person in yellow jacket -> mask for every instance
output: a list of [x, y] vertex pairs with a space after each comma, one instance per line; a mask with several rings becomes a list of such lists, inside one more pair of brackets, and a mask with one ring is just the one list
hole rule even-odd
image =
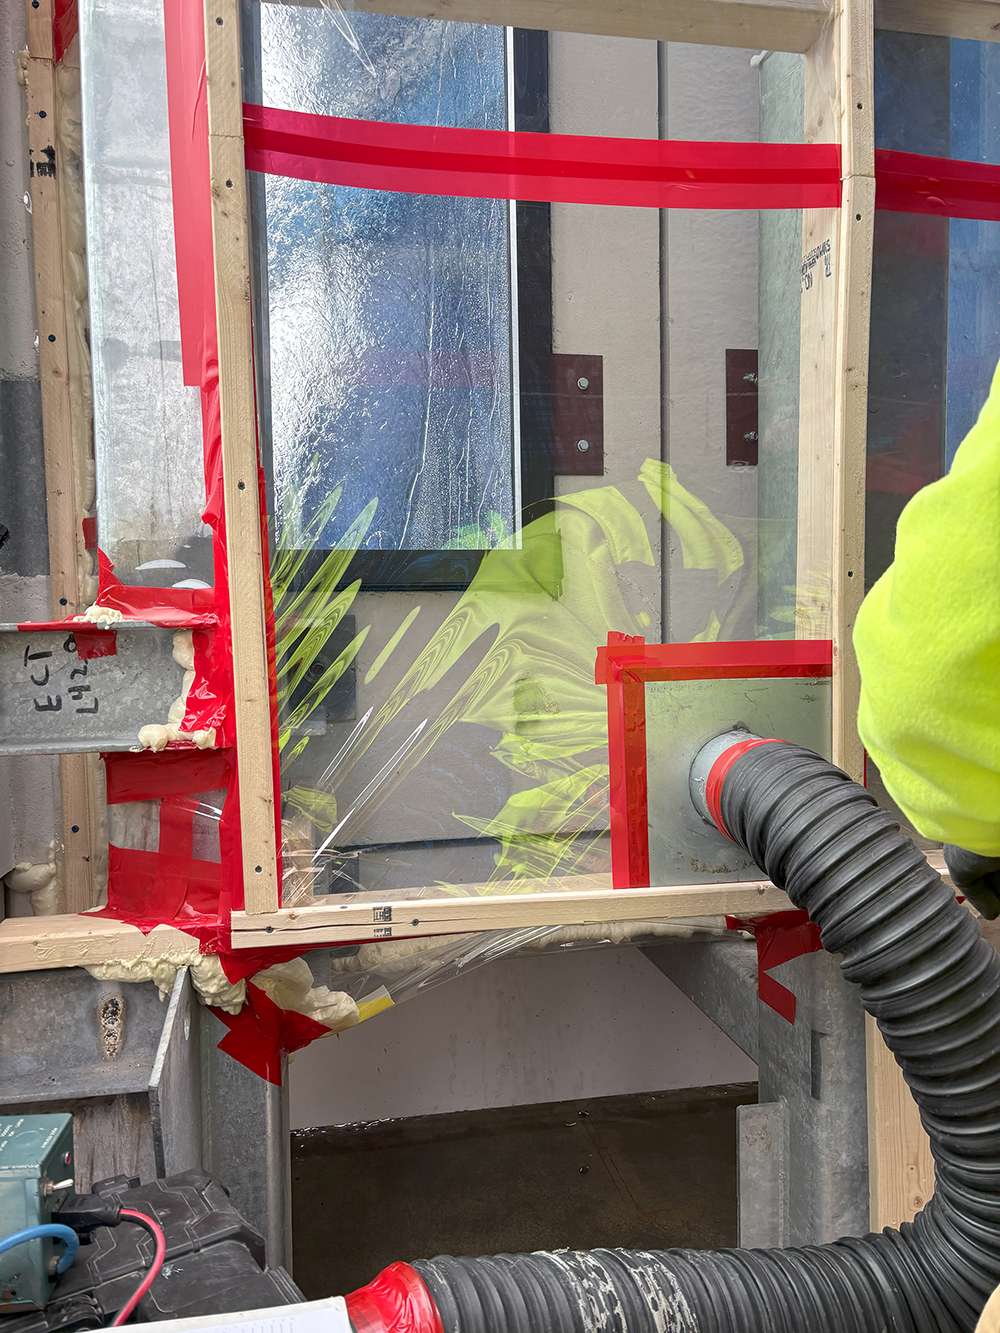
[[942, 842], [953, 882], [990, 919], [1000, 915], [1000, 364], [977, 422], [959, 447], [948, 474], [922, 489], [906, 506], [898, 523], [893, 564], [868, 593], [856, 621], [854, 640], [862, 681], [858, 728], [865, 747], [878, 766], [887, 790], [916, 829], [927, 838]]
[[[895, 801], [920, 834], [942, 842], [953, 881], [989, 919], [1000, 915], [1000, 365], [976, 424], [958, 449], [948, 475], [921, 490], [906, 506], [898, 523], [893, 564], [867, 595], [856, 622], [854, 640], [862, 681], [858, 724], [860, 736]], [[1000, 1288], [985, 1307], [975, 1333], [1000, 1333]]]

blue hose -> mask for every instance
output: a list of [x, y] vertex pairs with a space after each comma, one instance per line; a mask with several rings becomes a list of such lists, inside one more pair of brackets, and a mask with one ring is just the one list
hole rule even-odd
[[66, 1271], [74, 1262], [79, 1246], [79, 1239], [76, 1233], [67, 1226], [55, 1223], [46, 1223], [27, 1228], [0, 1240], [0, 1255], [19, 1245], [41, 1238], [50, 1237], [62, 1241], [66, 1247], [65, 1253], [59, 1259], [56, 1270], [60, 1274]]

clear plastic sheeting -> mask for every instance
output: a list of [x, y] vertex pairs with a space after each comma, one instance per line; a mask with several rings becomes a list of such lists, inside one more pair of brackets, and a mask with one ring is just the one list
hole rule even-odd
[[538, 927], [446, 939], [418, 939], [386, 943], [368, 943], [349, 949], [333, 950], [313, 961], [313, 971], [318, 981], [355, 998], [362, 1020], [487, 964], [516, 955], [606, 947], [649, 944], [671, 940], [705, 943], [734, 938], [734, 932], [721, 917], [686, 920], [610, 923], [564, 927]]
[[205, 502], [199, 393], [183, 384], [170, 170], [162, 3], [158, 0], [82, 0], [80, 7], [81, 65], [97, 493], [98, 541], [125, 582], [171, 587], [191, 579], [212, 582], [211, 550], [200, 516]]
[[[804, 589], [820, 604], [829, 569], [801, 569], [798, 551], [799, 314], [829, 279], [822, 267], [802, 280], [803, 215], [796, 211], [525, 204], [332, 185], [273, 175], [253, 176], [252, 225], [258, 261], [259, 400], [276, 528], [273, 563], [286, 905], [331, 893], [470, 894], [606, 886], [610, 870], [606, 690], [594, 681], [595, 653], [613, 631], [657, 642], [792, 637]], [[799, 57], [758, 59], [750, 52], [500, 29], [352, 12], [327, 6], [263, 5], [258, 33], [246, 5], [245, 78], [248, 100], [297, 112], [406, 123], [677, 140], [802, 141], [803, 83]], [[466, 945], [414, 943], [418, 971], [460, 967]], [[523, 931], [482, 940], [484, 959], [530, 942]], [[365, 954], [359, 987], [378, 980]], [[822, 612], [809, 627], [822, 638]]]

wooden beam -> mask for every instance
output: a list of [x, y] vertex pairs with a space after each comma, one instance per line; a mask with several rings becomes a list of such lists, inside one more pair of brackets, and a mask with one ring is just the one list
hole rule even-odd
[[[28, 53], [24, 63], [27, 110], [32, 247], [35, 288], [45, 476], [51, 612], [56, 619], [84, 610], [80, 570], [87, 564], [81, 523], [85, 510], [77, 438], [82, 436], [83, 448], [89, 451], [90, 423], [84, 395], [71, 389], [80, 389], [78, 359], [75, 354], [76, 335], [66, 283], [67, 245], [64, 233], [65, 194], [57, 72], [52, 45], [52, 0], [27, 0]], [[69, 911], [86, 910], [98, 900], [94, 871], [99, 834], [97, 758], [89, 755], [61, 755], [59, 762], [61, 799], [61, 875], [64, 903]], [[80, 70], [69, 71], [78, 83]]]
[[168, 926], [158, 926], [146, 933], [132, 925], [101, 917], [82, 914], [39, 918], [31, 917], [10, 918], [0, 922], [0, 973], [41, 970], [73, 966], [88, 966], [111, 962], [131, 962], [145, 959], [174, 962], [179, 966], [194, 962], [199, 956], [199, 944], [195, 937]]
[[875, 21], [878, 28], [928, 35], [934, 35], [988, 41], [1000, 41], [1000, 2], [996, 0], [876, 0]]
[[[864, 594], [864, 535], [868, 368], [875, 197], [874, 160], [874, 0], [844, 0], [833, 34], [833, 51], [818, 48], [823, 65], [836, 74], [837, 119], [842, 147], [844, 190], [835, 249], [836, 310], [833, 365], [832, 448], [827, 463], [815, 463], [832, 499], [825, 528], [831, 572], [830, 630], [834, 646], [832, 713], [832, 759], [858, 782], [864, 779], [864, 752], [856, 727], [861, 680], [852, 643], [854, 622]], [[933, 1190], [933, 1170], [928, 1143], [913, 1099], [873, 1020], [866, 1020], [866, 1057], [871, 1225], [876, 1229], [911, 1219]]]
[[[351, 11], [395, 14], [410, 17], [447, 19], [555, 31], [565, 31], [736, 47], [805, 52], [814, 44], [832, 11], [826, 0], [352, 0]], [[280, 0], [280, 2], [319, 4], [326, 0]], [[350, 14], [343, 14], [341, 20], [349, 22]]]
[[268, 665], [266, 653], [263, 561], [266, 555], [262, 540], [252, 342], [248, 207], [244, 157], [238, 0], [205, 0], [206, 71], [223, 468], [230, 599], [243, 870], [246, 908], [253, 912], [275, 911], [279, 902]]
[[[928, 1138], [920, 1123], [915, 1102], [873, 1019], [868, 1017], [866, 1031], [869, 1138], [870, 1224], [875, 1231], [911, 1220], [930, 1198], [934, 1189], [934, 1166]], [[928, 863], [943, 876], [948, 874], [941, 851], [927, 852]], [[999, 943], [996, 923], [981, 921], [982, 934], [995, 946]]]
[[231, 922], [233, 946], [238, 949], [290, 943], [345, 943], [366, 940], [398, 939], [534, 927], [727, 915], [758, 914], [789, 909], [788, 897], [768, 881], [614, 890], [609, 886], [595, 887], [596, 877], [575, 877], [566, 879], [561, 889], [532, 892], [498, 893], [495, 886], [461, 886], [473, 891], [460, 896], [415, 896], [412, 890], [386, 895], [333, 895], [325, 902], [268, 914], [234, 913]]
[[[495, 885], [467, 885], [463, 896], [447, 896], [436, 890], [402, 890], [385, 894], [332, 895], [329, 901], [273, 913], [235, 913], [231, 920], [234, 948], [303, 946], [308, 943], [337, 943], [443, 935], [528, 927], [674, 920], [708, 916], [759, 914], [789, 909], [786, 895], [766, 880], [623, 890], [611, 889], [609, 877], [564, 877], [561, 889], [552, 889], [553, 880], [539, 880], [538, 892], [499, 894]], [[187, 963], [199, 957], [198, 939], [168, 925], [158, 926], [147, 935], [130, 924], [90, 914], [11, 918], [0, 923], [0, 973], [148, 959]], [[927, 860], [940, 873], [944, 867], [940, 853], [929, 853]]]

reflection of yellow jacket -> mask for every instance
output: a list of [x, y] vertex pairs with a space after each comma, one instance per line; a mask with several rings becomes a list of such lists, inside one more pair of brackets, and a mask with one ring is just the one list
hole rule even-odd
[[862, 677], [858, 730], [894, 799], [922, 835], [985, 855], [1000, 856], [1000, 365], [977, 423], [960, 446], [948, 475], [918, 493], [905, 508], [897, 528], [894, 563], [867, 595], [858, 617], [854, 640]]

